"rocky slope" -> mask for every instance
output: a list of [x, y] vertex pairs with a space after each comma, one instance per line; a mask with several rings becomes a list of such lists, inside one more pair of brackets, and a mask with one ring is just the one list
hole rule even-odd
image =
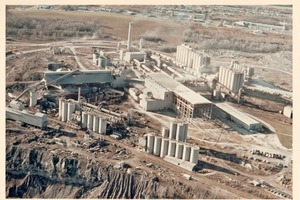
[[13, 145], [7, 145], [6, 150], [6, 197], [9, 198], [205, 198], [211, 198], [215, 197], [209, 191], [201, 190], [196, 190], [179, 182], [162, 180], [158, 177], [146, 176], [139, 172], [128, 173], [128, 169], [124, 168], [119, 169], [115, 169], [111, 163], [94, 161], [87, 157], [75, 154], [50, 151], [43, 147], [37, 147], [29, 148]]

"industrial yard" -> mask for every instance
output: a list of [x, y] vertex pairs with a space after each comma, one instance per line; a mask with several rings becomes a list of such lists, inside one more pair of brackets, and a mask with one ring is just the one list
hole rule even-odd
[[22, 6], [6, 6], [6, 116], [6, 198], [157, 198], [176, 199], [180, 198], [209, 199], [293, 199], [293, 68], [292, 36], [293, 29], [292, 6], [203, 6], [199, 5], [179, 6], [164, 5], [158, 6], [101, 6], [97, 5], [69, 6], [50, 5]]

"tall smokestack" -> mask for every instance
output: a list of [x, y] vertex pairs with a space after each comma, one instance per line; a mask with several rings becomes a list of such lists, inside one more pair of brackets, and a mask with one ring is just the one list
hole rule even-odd
[[129, 25], [128, 34], [127, 49], [130, 50], [131, 48], [132, 34], [132, 26], [133, 22], [130, 22]]

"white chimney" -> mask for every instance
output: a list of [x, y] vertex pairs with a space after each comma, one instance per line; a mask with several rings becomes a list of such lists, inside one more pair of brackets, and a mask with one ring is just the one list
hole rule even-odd
[[128, 34], [127, 49], [130, 50], [131, 48], [132, 34], [132, 26], [133, 22], [130, 22], [129, 25]]

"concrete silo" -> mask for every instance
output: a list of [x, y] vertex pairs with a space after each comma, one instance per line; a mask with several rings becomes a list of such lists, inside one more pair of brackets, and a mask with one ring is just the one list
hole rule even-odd
[[161, 137], [157, 137], [157, 135], [154, 140], [154, 147], [153, 154], [157, 156], [159, 156], [160, 155], [161, 147], [162, 138]]

